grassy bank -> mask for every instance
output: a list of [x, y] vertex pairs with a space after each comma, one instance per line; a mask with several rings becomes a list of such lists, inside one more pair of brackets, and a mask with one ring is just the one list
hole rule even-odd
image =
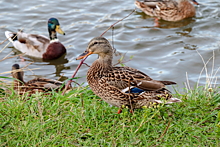
[[32, 95], [31, 97], [23, 96], [19, 96], [14, 93], [1, 95], [0, 110], [0, 146], [6, 146], [10, 147], [19, 146], [94, 146], [220, 146], [220, 114], [219, 109], [220, 95], [217, 90], [210, 89], [206, 90], [202, 87], [195, 90], [190, 90], [185, 94], [176, 94], [176, 97], [181, 98], [184, 102], [166, 106], [161, 106], [155, 109], [151, 108], [136, 111], [132, 116], [125, 108], [122, 114], [117, 114], [117, 107], [111, 107], [96, 96], [86, 87], [80, 87], [63, 96], [59, 93], [55, 93], [51, 96], [43, 96], [40, 94]]

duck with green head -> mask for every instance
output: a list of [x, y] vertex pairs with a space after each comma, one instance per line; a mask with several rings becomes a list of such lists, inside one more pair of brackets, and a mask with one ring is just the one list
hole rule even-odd
[[33, 34], [28, 34], [21, 31], [14, 33], [15, 32], [6, 31], [5, 34], [6, 36], [16, 49], [27, 55], [31, 56], [48, 60], [59, 58], [61, 56], [66, 53], [66, 49], [63, 44], [59, 41], [57, 37], [57, 33], [59, 33], [63, 35], [65, 35], [65, 34], [60, 27], [60, 25], [58, 19], [54, 18], [50, 18], [48, 21], [48, 26], [49, 38], [45, 36], [41, 35]]

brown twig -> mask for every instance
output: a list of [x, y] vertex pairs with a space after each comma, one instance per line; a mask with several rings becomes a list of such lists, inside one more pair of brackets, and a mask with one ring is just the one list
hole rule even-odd
[[9, 38], [6, 39], [0, 43], [0, 45], [7, 41], [8, 39]]
[[75, 81], [71, 81], [74, 83], [78, 85], [79, 86], [81, 85]]
[[19, 56], [24, 55], [24, 53], [21, 54], [9, 57], [6, 57], [0, 60], [0, 62], [5, 60], [8, 59], [13, 58]]
[[91, 67], [86, 63], [82, 63], [88, 67]]
[[125, 54], [121, 55], [123, 56], [118, 60], [119, 61], [112, 66], [115, 66], [119, 64], [123, 64], [128, 62], [132, 60], [131, 57], [129, 60], [123, 61], [123, 60], [125, 56]]
[[[162, 138], [163, 138], [170, 126], [170, 121], [169, 121], [167, 126], [166, 127], [164, 131], [158, 139], [155, 140], [158, 141]], [[159, 144], [155, 145], [152, 147], [156, 147], [161, 145]]]
[[[83, 58], [77, 67], [73, 75], [72, 76], [71, 80], [68, 81], [62, 93], [62, 95], [64, 95], [67, 89], [73, 80], [72, 80], [75, 76], [80, 68], [83, 63], [84, 65], [84, 62], [88, 56], [84, 58]], [[103, 32], [100, 36], [103, 36], [107, 31], [113, 27], [118, 23], [131, 15], [136, 9], [134, 9], [130, 14], [125, 17], [121, 19], [116, 22]]]
[[[88, 56], [83, 59], [81, 61], [77, 67], [74, 73], [71, 78], [74, 78], [81, 66]], [[72, 81], [72, 79], [68, 81], [66, 85], [64, 91], [63, 89], [62, 95], [64, 95], [67, 89], [71, 83]]]
[[123, 18], [119, 20], [113, 24], [107, 29], [105, 29], [107, 30], [103, 32], [100, 36], [103, 36], [107, 31], [113, 27], [119, 22], [130, 16], [132, 13], [136, 11], [136, 7], [130, 14]]
[[62, 74], [57, 80], [59, 81], [63, 76], [65, 74]]
[[162, 137], [163, 139], [163, 137], [166, 133], [169, 128], [170, 124], [170, 121], [169, 121], [167, 126], [164, 131], [161, 135], [156, 141], [160, 140]]
[[[3, 47], [4, 48], [0, 50], [0, 54], [11, 42], [10, 41]], [[17, 33], [12, 39], [12, 40], [16, 38], [17, 37]], [[9, 38], [7, 38], [4, 42], [3, 40], [3, 44], [6, 40], [9, 40]], [[22, 29], [21, 30], [22, 32]], [[19, 29], [19, 31], [20, 31], [20, 30]]]
[[[63, 74], [58, 78], [60, 79], [57, 79], [59, 82], [60, 80], [63, 76], [65, 74]], [[73, 82], [79, 86], [80, 86], [80, 84], [74, 81], [71, 82]]]
[[[21, 72], [21, 71], [24, 71], [24, 69], [28, 68], [29, 71], [35, 70], [40, 68], [30, 69], [27, 67], [35, 62], [31, 62], [29, 63], [23, 67], [19, 69], [13, 70], [13, 72]], [[11, 71], [8, 72], [4, 72], [3, 75], [4, 73], [11, 73]], [[27, 71], [26, 69], [25, 71]], [[2, 74], [2, 73], [1, 73]]]
[[123, 64], [128, 62], [132, 60], [133, 59], [128, 59], [130, 60], [123, 61], [119, 61], [112, 66], [115, 66], [119, 64]]
[[34, 63], [35, 62], [31, 62], [29, 63], [22, 68], [22, 69], [26, 68], [30, 65]]

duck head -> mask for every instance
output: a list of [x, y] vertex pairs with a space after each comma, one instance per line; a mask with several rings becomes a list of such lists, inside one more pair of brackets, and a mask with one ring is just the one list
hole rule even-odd
[[14, 79], [18, 79], [20, 81], [18, 82], [22, 84], [25, 83], [23, 79], [24, 73], [21, 69], [19, 72], [20, 67], [19, 64], [14, 64], [12, 67], [12, 73], [11, 71], [12, 76]]
[[107, 39], [103, 37], [96, 37], [92, 39], [89, 43], [87, 48], [85, 52], [78, 56], [77, 59], [78, 60], [82, 59], [92, 54], [98, 54], [99, 56], [99, 58], [105, 58], [107, 56], [112, 56], [113, 52], [113, 51], [112, 47]]
[[54, 18], [50, 18], [48, 21], [48, 30], [50, 38], [50, 40], [54, 40], [57, 39], [56, 32], [61, 33], [59, 34], [65, 35], [64, 31], [62, 31], [62, 28], [61, 30], [60, 25], [58, 19]]

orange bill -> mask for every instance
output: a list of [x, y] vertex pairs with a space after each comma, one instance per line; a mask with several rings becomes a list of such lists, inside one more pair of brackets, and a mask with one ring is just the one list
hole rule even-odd
[[78, 60], [79, 60], [84, 58], [94, 53], [92, 52], [85, 51], [85, 52], [80, 55], [75, 59]]

